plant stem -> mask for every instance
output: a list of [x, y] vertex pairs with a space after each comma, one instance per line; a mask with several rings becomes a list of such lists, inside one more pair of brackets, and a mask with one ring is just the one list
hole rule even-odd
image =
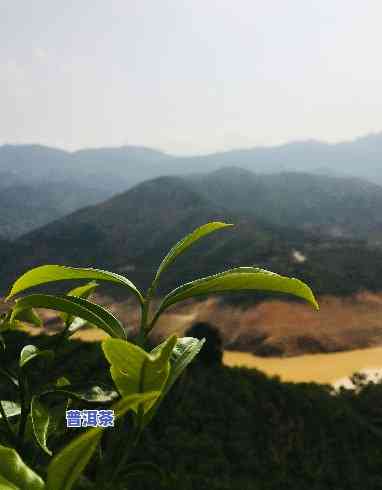
[[148, 331], [148, 319], [150, 303], [154, 292], [154, 288], [152, 284], [148, 290], [143, 302], [142, 309], [141, 322], [139, 332], [136, 341], [139, 346], [143, 348], [145, 344], [147, 331]]
[[140, 328], [137, 336], [135, 340], [136, 343], [139, 347], [144, 348], [146, 339], [145, 332], [142, 328]]
[[[143, 406], [139, 406], [135, 426], [130, 440], [125, 451], [116, 466], [107, 483], [104, 482], [105, 486], [102, 488], [107, 489], [114, 487], [114, 483], [118, 475], [130, 456], [131, 451], [137, 444], [140, 438], [142, 431], [143, 410]], [[150, 302], [154, 293], [155, 286], [153, 283], [148, 290], [143, 302], [142, 307], [141, 321], [140, 325], [139, 332], [136, 338], [136, 342], [140, 347], [144, 348], [148, 329], [148, 321]]]
[[159, 317], [159, 315], [158, 311], [157, 311], [154, 316], [149, 326], [148, 327], [148, 331], [149, 331], [153, 328]]

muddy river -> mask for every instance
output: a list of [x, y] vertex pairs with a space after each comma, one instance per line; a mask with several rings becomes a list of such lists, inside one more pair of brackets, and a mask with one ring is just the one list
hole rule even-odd
[[260, 369], [269, 375], [278, 375], [282, 380], [286, 381], [303, 382], [336, 383], [350, 376], [355, 372], [362, 371], [366, 373], [370, 376], [376, 376], [382, 372], [382, 347], [373, 348], [326, 354], [322, 354], [302, 355], [297, 357], [281, 358], [265, 358], [254, 356], [250, 354], [242, 352], [226, 351], [224, 355], [224, 364], [231, 366], [243, 366]]

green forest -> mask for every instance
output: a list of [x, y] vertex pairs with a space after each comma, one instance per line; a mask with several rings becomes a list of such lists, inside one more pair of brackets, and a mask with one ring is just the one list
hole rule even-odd
[[[377, 384], [360, 385], [356, 391], [344, 390], [334, 395], [331, 387], [312, 383], [306, 384], [283, 383], [278, 378], [270, 378], [258, 371], [244, 368], [229, 368], [221, 365], [218, 349], [207, 340], [204, 354], [185, 372], [160, 408], [158, 415], [145, 432], [135, 454], [135, 463], [148, 461], [161, 467], [164, 473], [161, 477], [154, 471], [149, 470], [139, 476], [119, 479], [118, 489], [157, 490], [266, 490], [297, 489], [376, 490], [382, 488], [382, 386]], [[99, 343], [90, 344], [72, 340], [62, 345], [60, 361], [48, 373], [52, 380], [65, 373], [73, 384], [88, 384], [97, 379], [110, 383]], [[14, 331], [4, 333], [8, 347], [3, 358], [4, 364], [11, 367], [21, 347], [32, 341], [25, 333]], [[54, 450], [70, 437], [72, 429], [66, 429], [63, 421], [51, 443]], [[41, 336], [32, 340], [43, 349], [49, 347], [51, 337]], [[32, 382], [38, 383], [43, 367], [36, 362]], [[7, 386], [1, 381], [2, 394], [7, 392]], [[75, 488], [87, 488], [79, 483]], [[91, 474], [92, 466], [86, 470]], [[10, 390], [7, 395], [13, 397]]]

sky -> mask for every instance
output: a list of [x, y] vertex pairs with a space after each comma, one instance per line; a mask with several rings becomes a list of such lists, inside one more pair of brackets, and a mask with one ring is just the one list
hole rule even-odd
[[0, 143], [38, 143], [73, 150], [85, 147], [143, 145], [178, 154], [194, 154], [263, 145], [274, 145], [296, 140], [313, 139], [335, 142], [382, 130], [382, 67], [380, 51], [382, 44], [382, 2], [378, 0], [49, 0], [0, 0]]

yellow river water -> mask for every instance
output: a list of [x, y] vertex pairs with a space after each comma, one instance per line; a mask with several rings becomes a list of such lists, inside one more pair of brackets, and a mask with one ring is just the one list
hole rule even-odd
[[333, 383], [340, 379], [351, 376], [355, 372], [363, 370], [371, 370], [380, 371], [382, 367], [382, 347], [378, 347], [327, 354], [321, 354], [303, 355], [295, 357], [285, 358], [265, 358], [254, 356], [248, 353], [231, 351], [224, 352], [224, 364], [231, 366], [244, 366], [261, 370], [270, 375], [278, 375], [283, 381], [304, 382]]
[[[356, 372], [364, 370], [382, 372], [382, 347], [371, 348], [325, 354], [315, 354], [284, 358], [275, 357], [267, 358], [255, 356], [249, 353], [234, 351], [225, 351], [223, 361], [227, 366], [244, 366], [250, 368], [256, 368], [271, 376], [278, 375], [283, 381], [304, 382], [312, 382], [334, 384], [340, 380], [347, 378]], [[101, 340], [108, 337], [106, 334], [98, 329], [83, 330], [79, 336], [83, 340]]]
[[[303, 355], [285, 358], [275, 357], [267, 358], [255, 356], [249, 353], [234, 351], [224, 351], [223, 363], [229, 366], [244, 366], [250, 368], [256, 368], [271, 376], [278, 375], [283, 381], [302, 382], [312, 382], [332, 384], [350, 376], [354, 373], [359, 371], [378, 372], [382, 374], [382, 347], [376, 347], [335, 353]], [[77, 337], [85, 341], [100, 341], [109, 337], [104, 332], [98, 329], [88, 329], [75, 334], [73, 338]]]

